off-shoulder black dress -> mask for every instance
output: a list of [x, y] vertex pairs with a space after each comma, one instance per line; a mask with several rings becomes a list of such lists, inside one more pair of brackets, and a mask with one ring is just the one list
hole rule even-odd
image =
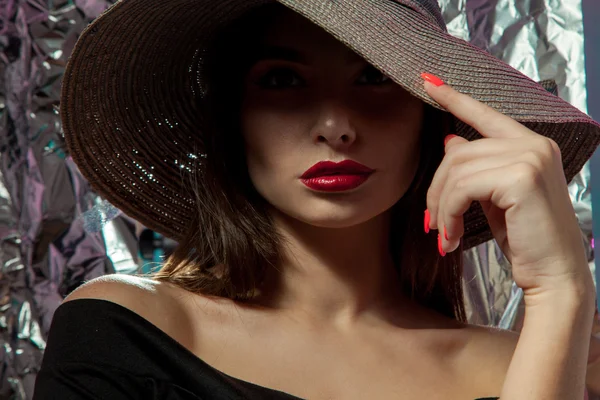
[[37, 376], [33, 400], [40, 400], [164, 400], [300, 400], [299, 398], [283, 392], [259, 386], [227, 375], [204, 362], [160, 329], [133, 311], [109, 301], [90, 299], [79, 299], [62, 304], [55, 312], [41, 368]]

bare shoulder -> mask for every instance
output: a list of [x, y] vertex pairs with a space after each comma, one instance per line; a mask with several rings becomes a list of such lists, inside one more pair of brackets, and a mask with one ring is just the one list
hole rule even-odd
[[498, 355], [504, 355], [510, 359], [515, 349], [520, 336], [519, 333], [513, 331], [492, 327], [469, 324], [466, 329], [471, 339], [471, 345], [477, 348], [478, 351], [492, 347], [498, 347]]
[[[478, 385], [480, 389], [485, 391], [500, 390], [519, 340], [519, 333], [496, 328], [473, 325], [466, 325], [465, 350], [461, 355], [462, 359], [460, 364], [466, 373], [474, 377], [472, 381]], [[586, 382], [589, 390], [600, 393], [600, 339], [593, 336], [591, 338]]]
[[111, 274], [96, 278], [81, 285], [65, 298], [64, 302], [87, 298], [98, 299], [121, 302], [135, 299], [138, 295], [149, 295], [156, 294], [159, 283], [150, 279], [136, 276], [120, 274]]
[[70, 294], [64, 301], [65, 303], [82, 299], [96, 299], [110, 301], [128, 309], [139, 315], [153, 324], [175, 339], [185, 344], [190, 338], [186, 337], [195, 323], [197, 314], [193, 318], [187, 306], [191, 297], [199, 298], [199, 296], [188, 293], [171, 285], [144, 277], [120, 274], [111, 274], [94, 279], [82, 285]]
[[165, 300], [165, 292], [160, 283], [147, 278], [136, 276], [120, 274], [111, 274], [96, 278], [83, 284], [66, 297], [64, 303], [81, 299], [97, 299], [110, 301], [135, 311], [141, 311], [151, 303], [161, 302]]
[[467, 324], [464, 330], [466, 343], [460, 359], [461, 368], [471, 377], [471, 384], [476, 384], [480, 390], [497, 396], [500, 392], [507, 372], [519, 339], [519, 333], [498, 328]]

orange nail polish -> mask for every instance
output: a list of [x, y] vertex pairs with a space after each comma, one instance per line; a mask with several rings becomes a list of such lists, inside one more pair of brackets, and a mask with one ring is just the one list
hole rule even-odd
[[430, 229], [429, 227], [430, 221], [430, 214], [428, 209], [425, 210], [424, 223], [424, 230], [426, 234], [429, 233]]
[[428, 73], [422, 73], [421, 76], [424, 80], [429, 82], [438, 87], [444, 85], [444, 82], [438, 77], [432, 74]]
[[442, 239], [440, 235], [438, 233], [438, 250], [441, 256], [444, 257], [446, 254], [442, 247]]
[[451, 134], [447, 135], [444, 139], [444, 146], [446, 146], [449, 141], [454, 138], [458, 136], [454, 134]]
[[444, 226], [443, 230], [444, 234], [444, 238], [447, 240], [449, 240], [449, 236], [448, 238], [446, 227]]

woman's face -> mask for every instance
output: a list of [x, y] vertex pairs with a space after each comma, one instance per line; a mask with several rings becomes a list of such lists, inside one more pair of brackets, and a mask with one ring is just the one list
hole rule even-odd
[[[259, 60], [251, 66], [245, 81], [241, 121], [250, 178], [258, 192], [278, 211], [308, 224], [324, 227], [347, 227], [364, 222], [391, 208], [403, 195], [411, 184], [419, 162], [419, 137], [423, 113], [423, 103], [386, 77], [324, 31], [291, 11], [286, 11], [279, 15], [267, 29], [262, 43]], [[365, 166], [368, 170], [349, 165], [325, 165], [308, 179], [304, 173], [319, 162], [328, 161], [336, 163], [349, 159]]]

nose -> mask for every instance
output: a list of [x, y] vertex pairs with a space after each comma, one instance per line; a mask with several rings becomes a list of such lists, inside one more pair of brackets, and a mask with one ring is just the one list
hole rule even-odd
[[311, 134], [312, 139], [316, 143], [325, 143], [334, 148], [340, 149], [349, 147], [356, 139], [356, 131], [351, 122], [351, 113], [343, 107], [329, 104], [321, 108], [317, 120], [314, 125]]

